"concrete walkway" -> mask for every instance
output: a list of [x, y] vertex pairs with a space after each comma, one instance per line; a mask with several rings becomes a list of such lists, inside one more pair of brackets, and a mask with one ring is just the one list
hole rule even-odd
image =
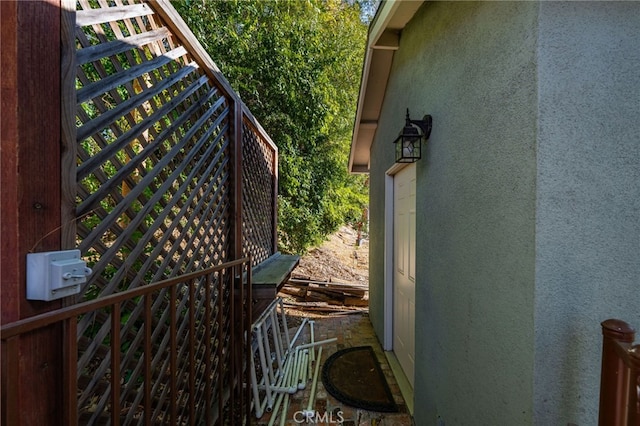
[[[311, 385], [291, 396], [288, 412], [285, 419], [285, 425], [290, 426], [302, 424], [309, 425], [333, 425], [340, 424], [348, 426], [364, 425], [379, 426], [412, 426], [413, 422], [401, 393], [398, 383], [392, 372], [386, 357], [375, 335], [367, 314], [350, 314], [352, 315], [326, 316], [310, 318], [315, 321], [314, 334], [316, 341], [327, 339], [335, 337], [337, 341], [323, 346], [322, 362], [337, 351], [345, 348], [369, 345], [373, 347], [377, 357], [399, 409], [399, 413], [379, 413], [353, 408], [342, 403], [326, 392], [319, 378], [315, 405], [315, 409], [318, 413], [315, 422], [307, 422], [302, 414], [302, 410], [306, 409], [309, 399]], [[254, 419], [256, 425], [261, 426], [267, 425], [273, 413], [266, 413], [261, 419]], [[290, 316], [290, 328], [302, 319]], [[302, 342], [309, 342], [309, 337], [307, 332], [303, 337]], [[279, 417], [274, 424], [279, 425]]]

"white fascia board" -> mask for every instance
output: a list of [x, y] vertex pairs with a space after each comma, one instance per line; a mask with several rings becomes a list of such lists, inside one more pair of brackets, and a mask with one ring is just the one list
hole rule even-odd
[[[368, 35], [366, 52], [364, 61], [354, 127], [349, 158], [348, 170], [355, 173], [354, 164], [354, 159], [358, 138], [358, 134], [366, 92], [367, 85], [372, 65], [372, 61], [373, 51], [381, 38], [385, 35], [392, 20], [399, 9], [403, 6], [411, 5], [410, 10], [409, 19], [422, 4], [423, 0], [386, 0], [381, 3], [377, 12], [370, 26]], [[362, 172], [362, 165], [356, 165], [355, 168]], [[386, 46], [384, 48], [394, 48]], [[402, 25], [404, 28], [405, 21]]]
[[399, 0], [386, 0], [381, 3], [377, 12], [370, 26], [367, 41], [366, 51], [361, 79], [360, 88], [352, 138], [348, 169], [350, 172], [354, 172], [354, 164], [355, 148], [358, 138], [358, 134], [364, 101], [366, 94], [366, 90], [371, 64], [372, 51], [373, 47], [383, 33], [391, 18], [391, 14], [399, 5]]
[[378, 40], [387, 29], [392, 18], [403, 2], [408, 0], [387, 0], [381, 3], [380, 8], [375, 18], [369, 31], [368, 47], [371, 48], [377, 44]]

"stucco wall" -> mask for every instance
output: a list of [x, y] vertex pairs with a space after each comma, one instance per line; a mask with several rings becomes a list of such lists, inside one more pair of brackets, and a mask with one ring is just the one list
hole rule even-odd
[[618, 317], [640, 328], [640, 2], [543, 2], [540, 7], [539, 46], [539, 124], [536, 246], [537, 250], [535, 327], [535, 423], [541, 425], [597, 425], [601, 342], [599, 322], [611, 317]]
[[434, 131], [416, 171], [418, 183], [415, 418], [419, 425], [596, 425], [601, 345], [599, 323], [608, 318], [621, 318], [640, 328], [640, 48], [640, 2], [450, 2], [427, 2], [403, 31], [371, 155], [371, 319], [380, 338], [383, 332], [384, 173], [393, 163], [393, 140], [402, 125], [407, 106], [415, 119], [428, 112], [434, 119]]
[[417, 164], [417, 244], [415, 421], [420, 425], [530, 425], [533, 414], [533, 321], [534, 317], [536, 133], [536, 33], [537, 7], [536, 3], [470, 2], [427, 2], [404, 30], [397, 52], [372, 152], [371, 229], [379, 228], [371, 237], [372, 321], [380, 331], [381, 251], [383, 184], [381, 177], [393, 162], [393, 140], [402, 126], [407, 106], [415, 119], [427, 113], [433, 115], [433, 132], [423, 157]]

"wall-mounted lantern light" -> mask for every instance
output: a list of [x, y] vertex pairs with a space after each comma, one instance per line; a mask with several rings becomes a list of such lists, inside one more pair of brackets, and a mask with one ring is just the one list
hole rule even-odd
[[396, 154], [396, 163], [411, 163], [421, 159], [421, 144], [423, 137], [426, 142], [430, 135], [432, 127], [432, 117], [429, 115], [425, 115], [422, 120], [410, 120], [409, 111], [407, 108], [406, 121], [405, 126], [396, 140], [394, 141]]

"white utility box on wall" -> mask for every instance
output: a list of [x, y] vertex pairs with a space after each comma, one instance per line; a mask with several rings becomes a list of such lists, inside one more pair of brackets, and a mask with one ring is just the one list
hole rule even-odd
[[86, 283], [87, 277], [93, 272], [86, 266], [86, 262], [80, 258], [80, 250], [67, 250], [27, 254], [27, 299], [49, 301], [66, 297], [79, 293], [82, 284]]

